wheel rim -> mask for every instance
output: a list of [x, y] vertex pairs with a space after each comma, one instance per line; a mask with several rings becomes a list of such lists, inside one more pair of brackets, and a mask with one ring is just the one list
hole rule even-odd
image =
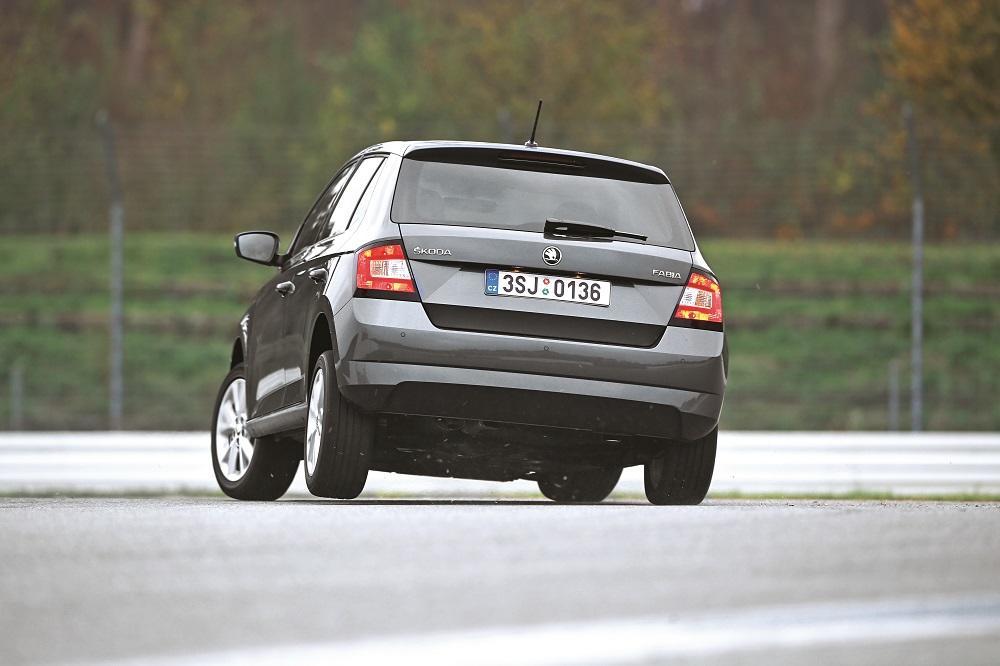
[[318, 368], [315, 374], [310, 393], [306, 438], [306, 453], [305, 457], [306, 469], [310, 477], [314, 472], [317, 464], [323, 429], [324, 403], [324, 368]]
[[227, 388], [220, 402], [216, 424], [215, 437], [216, 455], [221, 473], [228, 481], [237, 481], [244, 476], [252, 458], [254, 449], [253, 440], [247, 436], [246, 427], [247, 418], [246, 397], [246, 384], [244, 378], [236, 378]]

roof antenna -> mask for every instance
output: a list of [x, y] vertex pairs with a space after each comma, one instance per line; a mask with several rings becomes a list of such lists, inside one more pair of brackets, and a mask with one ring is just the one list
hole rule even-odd
[[542, 105], [542, 101], [540, 98], [538, 105], [534, 122], [530, 138], [524, 145], [530, 148], [536, 148], [538, 145], [535, 140], [536, 131]]

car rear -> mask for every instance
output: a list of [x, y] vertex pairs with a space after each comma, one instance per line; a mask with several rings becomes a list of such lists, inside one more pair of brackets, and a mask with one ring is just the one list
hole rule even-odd
[[352, 265], [354, 297], [336, 314], [335, 330], [342, 358], [337, 370], [345, 396], [363, 407], [381, 414], [585, 431], [609, 442], [634, 437], [694, 440], [711, 431], [718, 422], [726, 380], [726, 355], [720, 285], [701, 257], [671, 184], [660, 169], [589, 154], [478, 144], [409, 144], [394, 161], [377, 238], [359, 250]]

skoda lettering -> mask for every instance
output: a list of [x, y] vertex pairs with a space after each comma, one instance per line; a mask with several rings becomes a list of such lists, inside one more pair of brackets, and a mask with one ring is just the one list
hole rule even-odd
[[419, 255], [451, 256], [453, 252], [449, 249], [437, 248], [424, 248], [417, 246], [413, 247], [413, 253]]

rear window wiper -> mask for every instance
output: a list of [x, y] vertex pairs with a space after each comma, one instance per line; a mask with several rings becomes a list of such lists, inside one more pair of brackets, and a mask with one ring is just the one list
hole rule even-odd
[[630, 232], [620, 231], [606, 227], [588, 224], [576, 221], [550, 218], [546, 220], [543, 235], [569, 239], [612, 239], [616, 237], [631, 238], [646, 242], [648, 236]]

